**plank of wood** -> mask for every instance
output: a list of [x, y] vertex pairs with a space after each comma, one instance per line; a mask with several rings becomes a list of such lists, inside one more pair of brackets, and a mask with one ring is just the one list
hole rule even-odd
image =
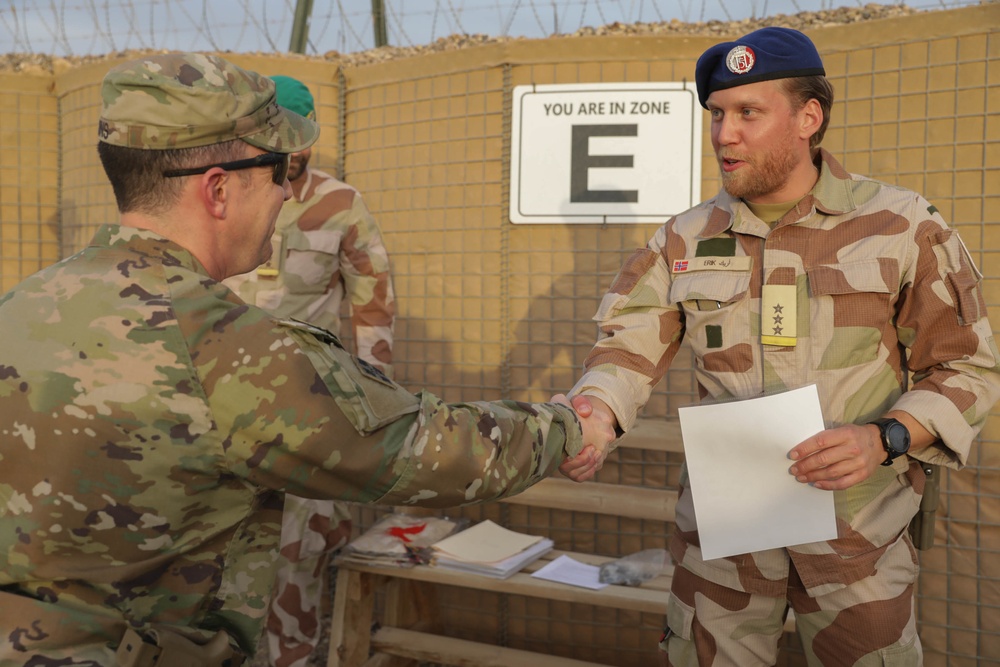
[[368, 656], [371, 625], [374, 611], [374, 592], [381, 575], [372, 575], [343, 568], [338, 571], [335, 591], [330, 643], [327, 666], [332, 667], [355, 667], [362, 664]]
[[[412, 568], [393, 569], [388, 575], [426, 582], [505, 594], [519, 595], [635, 611], [662, 614], [666, 612], [667, 589], [669, 585], [666, 575], [660, 577], [656, 586], [629, 587], [612, 585], [600, 590], [592, 590], [532, 577], [528, 571], [521, 571], [504, 580], [428, 566], [417, 566]], [[384, 575], [387, 568], [381, 568], [350, 563], [349, 567], [353, 571], [376, 575]]]
[[503, 647], [391, 627], [382, 627], [373, 635], [372, 646], [375, 651], [415, 659], [420, 661], [457, 667], [605, 667], [600, 664]]
[[625, 485], [591, 482], [581, 484], [564, 479], [546, 478], [518, 495], [502, 499], [506, 503], [510, 504], [603, 514], [631, 518], [670, 522], [674, 521], [678, 495], [676, 491], [636, 487]]
[[416, 659], [404, 657], [387, 653], [375, 653], [360, 667], [418, 667], [421, 663]]
[[620, 439], [618, 446], [639, 449], [677, 453], [683, 453], [683, 443], [678, 419], [645, 419], [637, 420], [630, 431]]

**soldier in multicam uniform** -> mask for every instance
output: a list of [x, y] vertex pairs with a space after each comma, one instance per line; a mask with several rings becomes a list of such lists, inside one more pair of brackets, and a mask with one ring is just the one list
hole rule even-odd
[[[356, 189], [309, 165], [311, 147], [291, 154], [288, 177], [293, 195], [282, 207], [272, 239], [272, 258], [253, 271], [222, 281], [245, 301], [281, 317], [305, 320], [339, 335], [342, 299], [348, 296], [354, 353], [392, 378], [392, 339], [395, 305], [388, 258], [379, 227]], [[351, 515], [349, 505], [339, 501], [301, 498], [286, 494], [280, 550], [283, 561], [278, 570], [265, 633], [269, 663], [278, 667], [305, 667], [324, 630], [322, 610], [330, 556], [351, 537]], [[274, 76], [277, 104], [311, 120], [316, 119], [314, 98], [304, 83], [287, 76]]]
[[[671, 551], [676, 563], [662, 648], [669, 666], [773, 666], [788, 607], [792, 607], [809, 665], [922, 664], [922, 649], [916, 632], [913, 591], [919, 564], [906, 527], [917, 510], [926, 481], [921, 462], [959, 469], [967, 463], [971, 445], [1000, 393], [1000, 358], [986, 313], [980, 275], [960, 239], [926, 200], [910, 191], [849, 173], [820, 145], [834, 97], [818, 53], [805, 34], [773, 26], [707, 49], [696, 65], [699, 100], [711, 115], [711, 135], [725, 188], [715, 197], [673, 218], [625, 262], [595, 315], [602, 335], [586, 361], [586, 372], [570, 393], [580, 414], [607, 412], [627, 432], [685, 339], [692, 347], [703, 401], [746, 399], [816, 383], [828, 428], [792, 448], [790, 472], [801, 482], [834, 492], [838, 539], [711, 560], [703, 560], [687, 474], [683, 471]], [[588, 450], [561, 466], [569, 476], [599, 466], [605, 452]]]
[[239, 298], [218, 281], [252, 269], [269, 258], [275, 221], [291, 190], [287, 181], [288, 155], [314, 143], [319, 127], [276, 104], [273, 81], [210, 55], [164, 53], [115, 66], [103, 81], [99, 152], [121, 212], [120, 223], [101, 227], [89, 248], [25, 280], [0, 299], [0, 665], [157, 665], [161, 667], [238, 665], [256, 646], [272, 592], [284, 490], [299, 496], [395, 505], [456, 506], [512, 495], [538, 481], [587, 444], [602, 445], [614, 436], [609, 421], [577, 418], [569, 404], [492, 402], [447, 405], [428, 393], [413, 395], [343, 349], [335, 335], [313, 326], [279, 319]]

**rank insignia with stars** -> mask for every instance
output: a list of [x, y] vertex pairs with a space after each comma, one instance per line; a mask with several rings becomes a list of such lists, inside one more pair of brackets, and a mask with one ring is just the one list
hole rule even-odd
[[761, 337], [763, 344], [789, 347], [796, 345], [796, 321], [797, 289], [795, 285], [765, 285], [762, 292]]

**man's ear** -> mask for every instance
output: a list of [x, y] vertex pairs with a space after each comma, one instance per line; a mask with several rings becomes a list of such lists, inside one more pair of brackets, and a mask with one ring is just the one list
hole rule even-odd
[[799, 112], [800, 124], [800, 136], [804, 139], [809, 139], [820, 130], [823, 122], [823, 110], [818, 100], [814, 98], [810, 98]]
[[220, 168], [213, 168], [201, 176], [198, 185], [198, 193], [206, 211], [216, 218], [221, 219], [225, 218], [228, 211], [229, 197], [229, 187], [231, 183], [231, 174]]

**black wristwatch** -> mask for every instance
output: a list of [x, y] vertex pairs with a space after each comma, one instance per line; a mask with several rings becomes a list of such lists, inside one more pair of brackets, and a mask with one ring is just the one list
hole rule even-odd
[[868, 423], [878, 426], [883, 446], [887, 454], [887, 458], [881, 465], [890, 467], [895, 459], [907, 453], [910, 446], [910, 434], [906, 426], [894, 418], [881, 418]]

